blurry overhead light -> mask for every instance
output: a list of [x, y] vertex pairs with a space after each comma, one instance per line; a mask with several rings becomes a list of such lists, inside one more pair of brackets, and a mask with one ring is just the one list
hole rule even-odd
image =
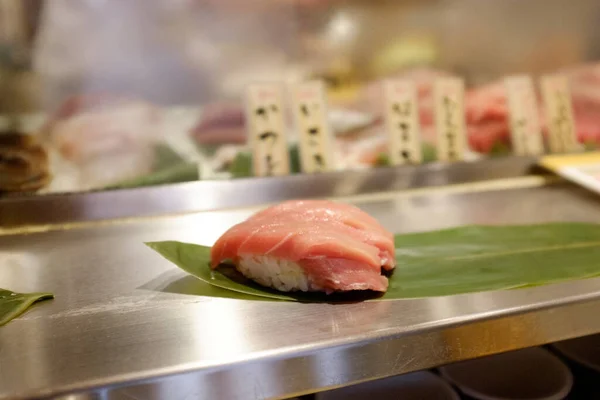
[[327, 35], [328, 39], [339, 44], [342, 43], [346, 43], [352, 41], [356, 37], [357, 31], [357, 26], [356, 22], [348, 12], [341, 11], [336, 13], [330, 21], [327, 30]]

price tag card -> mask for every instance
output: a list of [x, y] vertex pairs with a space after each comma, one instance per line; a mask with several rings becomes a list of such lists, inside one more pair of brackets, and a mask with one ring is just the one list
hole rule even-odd
[[440, 78], [435, 82], [434, 95], [434, 101], [437, 137], [437, 152], [439, 161], [459, 161], [464, 159], [467, 146], [466, 135], [466, 128], [464, 108], [464, 82], [458, 78]]
[[290, 173], [288, 145], [285, 133], [284, 111], [283, 104], [283, 90], [279, 84], [251, 84], [246, 91], [246, 114], [248, 134], [248, 142], [253, 154], [253, 171], [255, 176], [278, 176]]
[[567, 79], [563, 76], [557, 75], [546, 75], [541, 78], [541, 86], [545, 109], [545, 113], [549, 131], [549, 140], [550, 150], [554, 153], [574, 152], [578, 147], [575, 131], [575, 126], [569, 86]]
[[303, 172], [310, 173], [331, 171], [335, 170], [335, 161], [333, 155], [332, 134], [328, 119], [325, 87], [321, 82], [317, 81], [295, 84], [291, 88], [291, 100], [299, 136], [300, 159]]
[[411, 163], [417, 164], [422, 162], [422, 155], [420, 135], [419, 112], [415, 84], [409, 81], [395, 80], [384, 81], [385, 117], [390, 146], [389, 149], [389, 159], [392, 165], [399, 165]]
[[533, 81], [529, 76], [512, 76], [506, 78], [504, 83], [507, 94], [510, 118], [512, 147], [515, 154], [524, 156], [527, 155], [541, 155], [544, 151], [536, 97]]

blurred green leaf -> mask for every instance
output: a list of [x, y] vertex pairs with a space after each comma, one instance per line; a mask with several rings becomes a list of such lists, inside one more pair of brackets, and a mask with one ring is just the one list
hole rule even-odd
[[54, 298], [53, 293], [16, 293], [9, 290], [3, 289], [0, 288], [0, 327], [6, 324], [23, 313], [36, 302]]
[[[229, 167], [229, 171], [234, 178], [241, 178], [253, 176], [252, 171], [252, 160], [253, 158], [251, 153], [247, 151], [241, 151], [236, 156]], [[289, 146], [290, 170], [292, 174], [301, 173], [301, 166], [299, 150], [298, 146], [294, 144]]]
[[112, 185], [106, 187], [106, 189], [117, 189], [132, 188], [184, 182], [195, 181], [200, 180], [199, 167], [196, 163], [180, 163], [180, 164], [166, 168], [151, 174], [128, 180]]
[[501, 140], [497, 140], [493, 145], [491, 149], [489, 154], [492, 156], [506, 156], [511, 154], [511, 148], [508, 144]]

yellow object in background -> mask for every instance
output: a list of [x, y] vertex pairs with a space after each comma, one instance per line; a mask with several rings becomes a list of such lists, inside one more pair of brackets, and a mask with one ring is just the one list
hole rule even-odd
[[557, 155], [550, 155], [542, 157], [539, 162], [540, 165], [554, 172], [558, 172], [560, 169], [570, 167], [583, 167], [596, 165], [600, 166], [600, 152], [590, 152], [586, 153]]
[[358, 98], [362, 86], [359, 81], [356, 69], [349, 58], [340, 56], [327, 63], [322, 73], [317, 74], [316, 78], [325, 82], [329, 100], [333, 103], [345, 103], [354, 101]]
[[584, 187], [599, 194], [600, 194], [600, 152], [591, 152], [587, 153], [562, 155], [553, 155], [542, 157], [539, 162], [541, 166], [572, 182]]
[[395, 38], [376, 52], [371, 62], [367, 65], [366, 70], [359, 70], [359, 66], [353, 64], [349, 58], [345, 59], [340, 57], [327, 65], [326, 71], [318, 76], [327, 83], [329, 99], [335, 104], [343, 104], [357, 100], [364, 85], [369, 82], [364, 81], [365, 75], [374, 80], [384, 79], [393, 75], [404, 69], [420, 65], [434, 65], [438, 58], [438, 47], [435, 41], [431, 36], [423, 35], [410, 35], [405, 37]]
[[426, 35], [410, 35], [410, 36], [398, 38], [389, 43], [377, 52], [370, 65], [370, 72], [373, 77], [383, 77], [397, 72], [401, 69], [417, 65], [432, 65], [437, 61], [438, 55], [438, 48], [433, 37]]

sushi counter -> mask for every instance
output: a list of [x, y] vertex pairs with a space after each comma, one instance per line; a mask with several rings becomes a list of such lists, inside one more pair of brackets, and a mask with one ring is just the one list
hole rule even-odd
[[[170, 194], [176, 199], [159, 201], [161, 187], [130, 192], [129, 200], [116, 204], [120, 192], [65, 196], [57, 208], [58, 197], [42, 196], [26, 201], [4, 202], [0, 207], [0, 283], [18, 292], [51, 291], [56, 299], [35, 306], [0, 329], [0, 399], [54, 398], [80, 393], [81, 398], [134, 399], [189, 398], [234, 399], [288, 398], [389, 376], [427, 369], [459, 361], [568, 339], [600, 332], [600, 278], [594, 278], [530, 288], [411, 299], [336, 303], [269, 302], [198, 296], [200, 281], [152, 252], [143, 243], [164, 240], [211, 244], [228, 229], [270, 203], [296, 197], [328, 197], [354, 204], [381, 222], [389, 230], [395, 234], [428, 231], [467, 225], [533, 224], [551, 222], [600, 222], [600, 198], [584, 189], [547, 176], [526, 174], [524, 164], [511, 160], [512, 173], [500, 176], [501, 168], [479, 169], [495, 180], [474, 182], [473, 172], [422, 171], [409, 176], [381, 169], [378, 176], [359, 175], [300, 177], [313, 180], [274, 189], [267, 179], [262, 188], [242, 197], [233, 193], [205, 191], [195, 204], [191, 198], [200, 195], [200, 183], [175, 185]], [[243, 189], [244, 180], [236, 182], [238, 192]]]

